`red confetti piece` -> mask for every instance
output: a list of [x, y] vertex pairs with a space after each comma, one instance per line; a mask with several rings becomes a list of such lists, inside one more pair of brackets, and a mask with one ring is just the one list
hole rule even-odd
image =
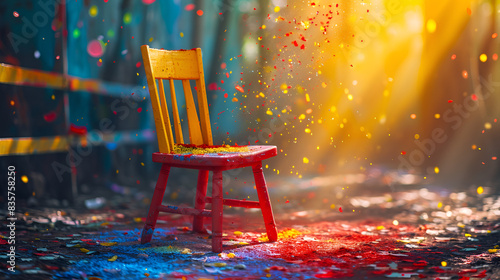
[[199, 16], [202, 16], [204, 12], [201, 10], [199, 10], [195, 13]]
[[189, 4], [185, 6], [185, 10], [188, 11], [190, 11], [194, 9], [195, 7], [195, 5], [193, 4]]
[[342, 207], [339, 207], [339, 212], [343, 212]]
[[72, 123], [71, 125], [70, 123], [70, 132], [76, 134], [80, 135], [84, 135], [87, 134], [87, 128], [84, 126], [78, 126]]
[[401, 155], [405, 155], [406, 153], [406, 151], [401, 151]]
[[224, 95], [224, 98], [227, 98], [228, 96], [228, 94], [226, 92]]
[[229, 73], [226, 73], [226, 77], [229, 78]]
[[19, 13], [15, 11], [13, 13], [14, 18], [15, 17], [19, 17]]
[[454, 101], [452, 100], [448, 100], [448, 103], [452, 103]]
[[142, 108], [140, 106], [138, 109], [137, 107], [137, 112], [140, 112], [138, 113], [142, 112]]
[[44, 115], [44, 120], [47, 122], [52, 122], [56, 119], [57, 115], [54, 111], [52, 111]]
[[137, 62], [136, 65], [137, 69], [138, 68], [142, 65], [141, 62]]
[[241, 86], [237, 85], [235, 87], [236, 90], [242, 93], [244, 93], [244, 90]]
[[471, 97], [472, 100], [477, 101], [477, 99], [478, 99], [476, 94], [472, 94]]

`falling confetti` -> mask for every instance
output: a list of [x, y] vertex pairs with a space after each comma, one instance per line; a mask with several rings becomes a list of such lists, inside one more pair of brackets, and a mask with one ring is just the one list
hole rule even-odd
[[479, 58], [481, 62], [486, 62], [487, 60], [487, 55], [483, 53], [484, 54], [481, 54]]

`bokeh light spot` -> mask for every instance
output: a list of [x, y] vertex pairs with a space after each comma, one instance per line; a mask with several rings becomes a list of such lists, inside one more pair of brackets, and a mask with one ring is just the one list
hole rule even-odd
[[104, 51], [104, 46], [101, 41], [97, 40], [91, 40], [87, 46], [87, 51], [91, 57], [99, 57], [103, 55]]
[[89, 15], [92, 17], [96, 17], [98, 13], [98, 7], [95, 5], [94, 5], [90, 7], [89, 11]]
[[427, 30], [429, 33], [433, 33], [435, 32], [437, 27], [437, 23], [432, 19], [429, 19], [427, 22], [426, 26]]

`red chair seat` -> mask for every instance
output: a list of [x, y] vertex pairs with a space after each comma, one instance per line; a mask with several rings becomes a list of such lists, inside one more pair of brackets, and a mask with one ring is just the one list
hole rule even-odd
[[226, 170], [248, 166], [252, 166], [256, 163], [275, 156], [277, 155], [277, 150], [276, 146], [248, 146], [250, 151], [243, 152], [199, 154], [181, 154], [169, 153], [171, 154], [157, 152], [152, 154], [153, 162], [165, 163], [173, 167], [196, 169], [217, 170]]

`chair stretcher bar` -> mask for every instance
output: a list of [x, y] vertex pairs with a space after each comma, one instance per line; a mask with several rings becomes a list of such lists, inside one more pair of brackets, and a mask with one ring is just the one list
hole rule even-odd
[[166, 205], [161, 205], [157, 208], [160, 212], [164, 212], [178, 214], [191, 215], [196, 216], [211, 217], [211, 211], [209, 210], [203, 210], [185, 207], [181, 207]]
[[[252, 208], [261, 208], [260, 203], [256, 201], [248, 201], [232, 199], [223, 199], [223, 205], [235, 207]], [[212, 203], [212, 197], [206, 197], [205, 200], [206, 203]]]

